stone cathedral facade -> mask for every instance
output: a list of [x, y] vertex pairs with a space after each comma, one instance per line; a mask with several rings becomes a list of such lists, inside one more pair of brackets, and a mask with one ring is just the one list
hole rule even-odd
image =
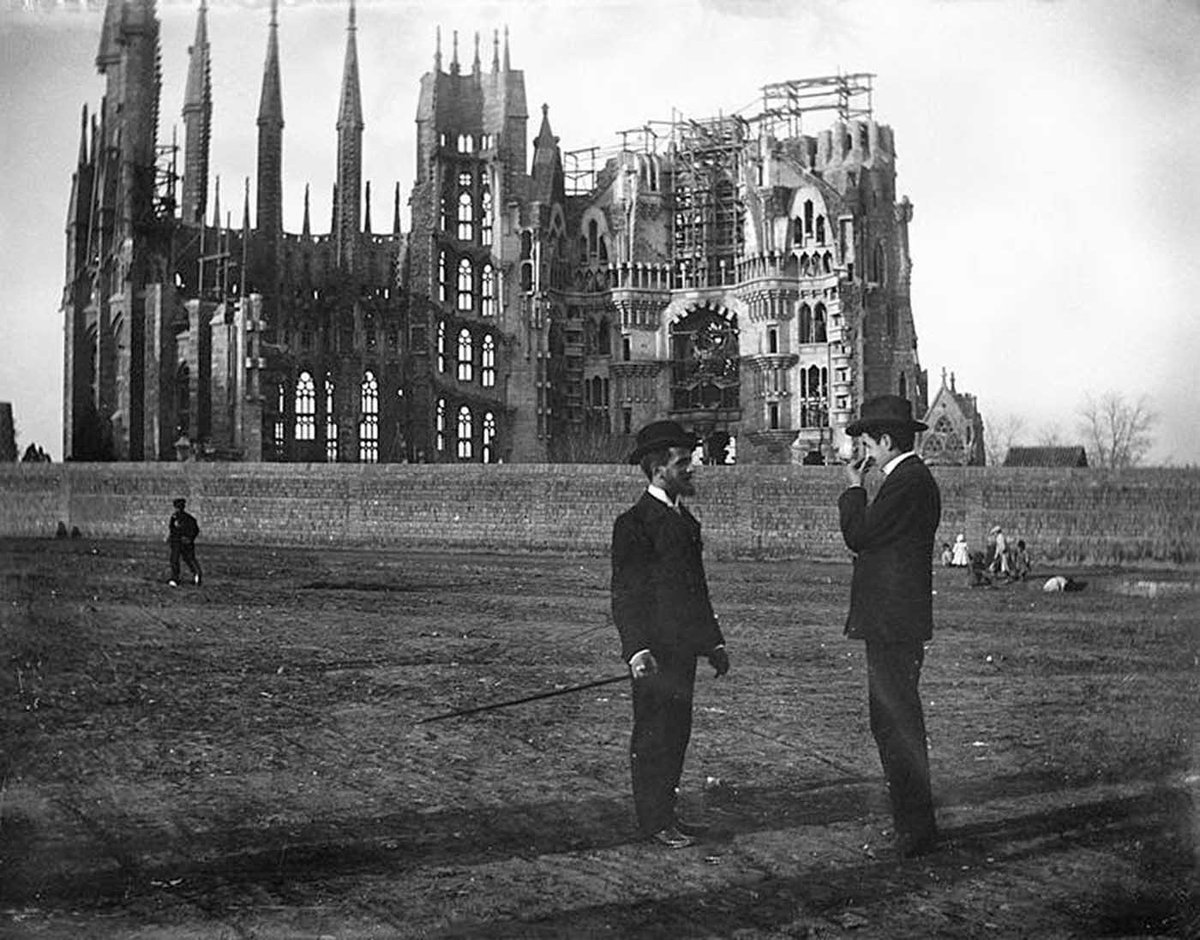
[[[348, 9], [336, 142], [337, 166], [328, 231], [315, 232], [306, 197], [301, 232], [282, 231], [283, 114], [276, 5], [264, 22], [266, 53], [260, 94], [256, 180], [241, 193], [221, 193], [207, 166], [214, 123], [206, 6], [201, 0], [188, 66], [181, 145], [163, 145], [159, 133], [160, 49], [154, 0], [108, 0], [96, 63], [107, 89], [97, 113], [84, 112], [66, 231], [64, 456], [71, 459], [339, 462], [525, 462], [620, 459], [632, 432], [649, 420], [672, 417], [703, 437], [708, 460], [780, 463], [835, 459], [846, 452], [844, 429], [865, 397], [891, 392], [909, 397], [920, 415], [929, 404], [909, 299], [908, 199], [897, 199], [894, 135], [871, 115], [869, 74], [805, 79], [766, 86], [756, 114], [645, 123], [609, 149], [562, 150], [543, 104], [533, 140], [523, 72], [511, 67], [507, 32], [460, 63], [457, 34], [445, 62], [439, 36], [432, 69], [419, 78], [410, 230], [401, 231], [399, 186], [383, 232], [373, 226], [370, 184], [362, 178], [364, 126], [353, 1]], [[827, 126], [813, 135], [801, 125], [824, 112]]]

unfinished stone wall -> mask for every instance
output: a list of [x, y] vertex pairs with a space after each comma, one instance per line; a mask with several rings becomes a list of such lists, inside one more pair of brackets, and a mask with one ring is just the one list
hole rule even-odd
[[[614, 517], [640, 495], [645, 481], [634, 467], [573, 465], [506, 465], [102, 464], [15, 464], [0, 468], [0, 536], [53, 537], [59, 521], [88, 537], [162, 540], [174, 496], [186, 496], [208, 542], [358, 546], [444, 550], [607, 552]], [[1151, 562], [1200, 563], [1200, 471], [1151, 469], [1114, 473], [1086, 470], [1033, 470], [1009, 468], [935, 468], [945, 504], [939, 540], [950, 542], [962, 531], [973, 547], [982, 547], [989, 526], [1000, 523], [1012, 539], [1025, 538], [1039, 561], [1111, 563]], [[847, 555], [838, 530], [836, 500], [844, 485], [840, 467], [704, 467], [697, 476], [700, 495], [689, 502], [704, 523], [706, 548], [713, 557], [845, 559]]]

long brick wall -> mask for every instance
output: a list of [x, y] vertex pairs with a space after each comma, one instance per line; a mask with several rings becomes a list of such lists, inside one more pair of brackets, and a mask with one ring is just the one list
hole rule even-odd
[[[613, 517], [636, 498], [645, 483], [635, 467], [578, 465], [320, 465], [164, 463], [160, 464], [13, 464], [0, 466], [0, 536], [54, 536], [59, 521], [89, 537], [163, 540], [173, 497], [186, 496], [208, 542], [359, 545], [464, 550], [607, 552]], [[1012, 538], [1024, 538], [1040, 560], [1105, 563], [1158, 562], [1200, 564], [1200, 470], [1150, 469], [1124, 472], [959, 468], [937, 469], [945, 506], [939, 540], [951, 542], [960, 531], [978, 548], [991, 524], [1001, 524]], [[704, 467], [697, 476], [700, 495], [690, 502], [705, 526], [706, 547], [712, 556], [845, 558], [834, 505], [844, 482], [839, 467]]]

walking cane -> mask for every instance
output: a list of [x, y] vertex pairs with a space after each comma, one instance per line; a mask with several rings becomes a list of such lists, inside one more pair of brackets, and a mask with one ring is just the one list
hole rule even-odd
[[494, 710], [529, 702], [573, 693], [618, 682], [629, 681], [628, 673], [620, 675], [591, 681], [570, 687], [548, 691], [510, 700], [446, 712], [419, 720], [415, 724], [421, 724]]

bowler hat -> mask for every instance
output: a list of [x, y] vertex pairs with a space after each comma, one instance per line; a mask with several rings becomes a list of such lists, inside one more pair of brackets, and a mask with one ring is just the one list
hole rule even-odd
[[695, 448], [699, 442], [695, 436], [685, 431], [679, 423], [669, 420], [660, 420], [646, 425], [637, 432], [635, 448], [629, 457], [629, 463], [637, 464], [648, 454], [673, 447], [679, 447], [691, 449]]
[[862, 406], [859, 419], [846, 427], [846, 434], [852, 437], [860, 435], [868, 430], [880, 430], [885, 431], [891, 428], [905, 428], [914, 431], [925, 431], [928, 425], [913, 419], [911, 402], [906, 398], [896, 395], [884, 395], [867, 400]]
[[176, 498], [173, 502], [174, 508], [182, 510], [186, 505], [186, 499], [182, 498]]

